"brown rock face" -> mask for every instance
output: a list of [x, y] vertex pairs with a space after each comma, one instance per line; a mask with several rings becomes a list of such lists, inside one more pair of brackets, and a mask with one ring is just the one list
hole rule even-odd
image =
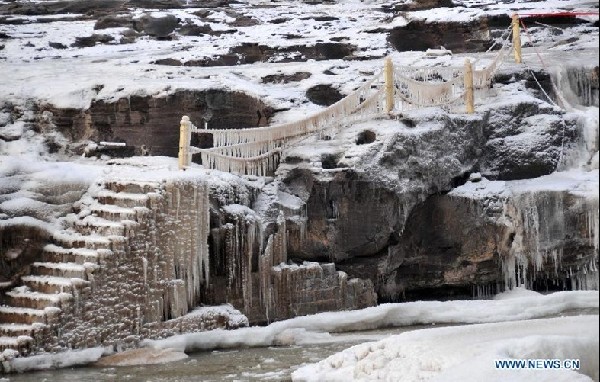
[[52, 112], [57, 129], [72, 141], [87, 139], [100, 141], [123, 142], [135, 147], [136, 154], [140, 154], [176, 156], [178, 151], [179, 123], [183, 115], [188, 115], [197, 126], [203, 126], [203, 117], [211, 115], [208, 125], [209, 128], [241, 128], [265, 125], [274, 111], [261, 101], [239, 92], [230, 92], [222, 90], [207, 90], [203, 91], [181, 91], [163, 98], [132, 96], [128, 98], [122, 98], [115, 102], [95, 101], [87, 111], [72, 109], [58, 109], [48, 105], [41, 108]]
[[428, 23], [421, 21], [411, 21], [408, 25], [392, 29], [387, 39], [393, 47], [400, 52], [407, 51], [423, 51], [431, 48], [434, 49], [442, 46], [456, 53], [463, 52], [474, 52], [485, 51], [491, 44], [487, 22], [484, 18], [467, 23], [446, 22]]
[[340, 261], [351, 258], [375, 255], [388, 246], [398, 221], [398, 201], [393, 192], [370, 182], [365, 179], [358, 179], [355, 173], [343, 171], [339, 173], [330, 181], [322, 181], [314, 180], [310, 189], [310, 195], [306, 206], [308, 220], [306, 241], [293, 248], [291, 252], [304, 259], [327, 261]]
[[412, 300], [427, 298], [472, 297], [472, 285], [479, 284], [497, 283], [502, 279], [500, 261], [498, 255], [507, 244], [502, 240], [509, 236], [505, 227], [495, 225], [480, 218], [481, 210], [475, 208], [466, 201], [461, 201], [445, 196], [433, 196], [415, 208], [408, 219], [403, 233], [396, 246], [391, 246], [386, 254], [384, 282], [379, 287], [379, 298], [385, 301]]
[[[345, 171], [328, 181], [312, 180], [311, 193], [306, 206], [306, 237], [303, 243], [290, 239], [290, 256], [303, 259], [335, 262], [337, 268], [351, 276], [372, 279], [380, 302], [427, 299], [469, 298], [497, 293], [517, 283], [539, 291], [586, 288], [588, 267], [592, 263], [597, 264], [592, 225], [597, 202], [560, 191], [532, 194], [527, 192], [501, 198], [497, 196], [481, 199], [435, 194], [419, 204], [418, 195], [406, 193], [401, 195], [366, 181], [342, 175]], [[516, 254], [523, 257], [510, 267], [510, 259]], [[403, 210], [411, 212], [404, 221]], [[298, 182], [301, 177], [297, 174], [295, 178]]]

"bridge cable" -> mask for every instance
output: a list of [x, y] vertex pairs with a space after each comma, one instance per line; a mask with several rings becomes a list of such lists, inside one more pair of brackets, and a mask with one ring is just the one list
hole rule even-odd
[[[526, 64], [527, 69], [528, 69], [538, 86], [542, 92], [553, 106], [557, 107], [566, 111], [566, 105], [568, 105], [568, 102], [566, 102], [560, 93], [552, 78], [551, 74], [547, 67], [538, 50], [534, 43], [533, 39], [530, 35], [527, 28], [524, 23], [522, 19], [519, 19], [525, 33], [542, 65], [543, 69], [547, 71], [550, 78], [550, 82], [555, 93], [560, 101], [561, 105], [555, 103], [542, 86], [535, 75], [534, 71], [530, 66]], [[563, 160], [564, 154], [564, 147], [566, 135], [566, 124], [564, 120], [565, 119], [561, 119], [562, 123], [562, 127], [561, 148], [558, 159], [556, 165], [559, 166]]]

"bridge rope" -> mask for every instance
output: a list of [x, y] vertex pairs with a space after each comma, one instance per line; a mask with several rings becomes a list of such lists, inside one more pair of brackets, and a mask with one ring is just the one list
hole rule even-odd
[[297, 121], [271, 126], [241, 129], [218, 129], [203, 131], [212, 134], [214, 147], [268, 140], [274, 141], [279, 140], [284, 140], [288, 138], [314, 132], [323, 128], [326, 124], [330, 123], [332, 118], [338, 117], [344, 113], [349, 114], [350, 111], [357, 109], [366, 98], [375, 82], [381, 80], [382, 73], [379, 73], [346, 97], [321, 111], [315, 114]]
[[[311, 135], [335, 135], [344, 125], [363, 118], [385, 115], [386, 91], [382, 70], [344, 98], [315, 114], [297, 121], [270, 126], [241, 129], [199, 129], [190, 123], [192, 133], [212, 133], [214, 147], [202, 149], [190, 146], [190, 153], [200, 154], [202, 163], [206, 168], [246, 175], [265, 176], [274, 172], [286, 148]], [[394, 106], [399, 110], [427, 107], [444, 107], [458, 102], [464, 98], [466, 93], [464, 68], [450, 67], [436, 67], [418, 68], [401, 66], [394, 68], [392, 76], [393, 82]], [[473, 87], [477, 89], [490, 88], [493, 76], [501, 64], [508, 50], [508, 37], [501, 37], [502, 46], [490, 64], [483, 68], [473, 70]]]

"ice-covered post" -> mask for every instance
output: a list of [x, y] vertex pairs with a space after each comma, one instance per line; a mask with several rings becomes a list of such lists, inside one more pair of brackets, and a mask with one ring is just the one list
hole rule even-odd
[[394, 106], [394, 95], [393, 72], [393, 64], [391, 58], [387, 57], [385, 60], [384, 67], [385, 88], [386, 100], [386, 107], [385, 109], [388, 114], [393, 110]]
[[465, 59], [464, 70], [464, 77], [465, 97], [466, 113], [470, 114], [474, 113], [474, 95], [473, 76], [473, 72], [472, 65], [469, 59]]
[[521, 49], [520, 30], [520, 20], [518, 14], [514, 13], [512, 16], [512, 41], [513, 45], [515, 62], [519, 64], [522, 63]]
[[179, 169], [181, 170], [186, 168], [191, 162], [190, 152], [191, 132], [191, 124], [190, 120], [188, 116], [183, 116], [180, 122], [180, 131], [179, 152], [178, 156], [179, 162]]

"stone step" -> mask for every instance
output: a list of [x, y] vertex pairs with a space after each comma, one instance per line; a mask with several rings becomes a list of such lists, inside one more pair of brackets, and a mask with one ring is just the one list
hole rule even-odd
[[150, 211], [145, 207], [137, 207], [129, 208], [106, 204], [97, 204], [91, 208], [92, 214], [109, 221], [119, 222], [124, 220], [137, 221], [139, 216]]
[[33, 343], [33, 339], [29, 336], [25, 335], [21, 335], [16, 337], [8, 336], [4, 336], [0, 337], [0, 352], [10, 349], [14, 350], [18, 352], [22, 355], [29, 353], [29, 346]]
[[112, 255], [112, 251], [108, 249], [101, 249], [93, 250], [95, 249], [77, 248], [69, 249], [51, 244], [49, 244], [44, 247], [42, 254], [42, 260], [46, 262], [51, 262], [58, 263], [62, 262], [67, 263], [74, 263], [79, 264], [90, 263], [97, 264], [100, 259]]
[[42, 330], [47, 326], [40, 323], [28, 324], [24, 324], [6, 323], [4, 324], [0, 324], [0, 337], [17, 337], [23, 335], [29, 336], [33, 336], [35, 332]]
[[12, 290], [6, 293], [8, 297], [8, 304], [15, 307], [37, 309], [43, 309], [49, 307], [55, 307], [62, 308], [72, 300], [73, 296], [69, 293], [59, 293], [51, 294], [29, 291]]
[[119, 193], [145, 194], [147, 193], [154, 192], [161, 188], [161, 182], [143, 181], [108, 181], [104, 183], [104, 186], [107, 190]]
[[88, 265], [66, 262], [33, 262], [32, 271], [33, 275], [62, 277], [67, 278], [78, 278], [87, 280], [86, 271], [93, 270], [92, 263], [85, 263]]
[[62, 247], [67, 248], [97, 249], [111, 249], [111, 240], [106, 237], [95, 235], [83, 235], [77, 232], [65, 231], [60, 231], [52, 234], [52, 238], [55, 244]]
[[126, 236], [127, 231], [125, 225], [126, 224], [136, 223], [132, 221], [115, 222], [92, 216], [88, 216], [80, 220], [79, 220], [74, 223], [74, 229], [78, 232], [84, 235], [116, 236]]
[[104, 190], [98, 193], [95, 198], [99, 203], [104, 204], [113, 205], [125, 208], [142, 207], [149, 207], [150, 195], [157, 195], [154, 193], [145, 194], [127, 193]]
[[51, 294], [56, 293], [71, 293], [74, 288], [81, 287], [90, 283], [89, 282], [79, 278], [69, 278], [50, 276], [39, 276], [31, 275], [29, 276], [25, 276], [21, 279], [25, 286], [34, 291]]
[[24, 324], [31, 325], [35, 323], [45, 323], [45, 319], [46, 315], [44, 309], [38, 309], [26, 308], [7, 306], [0, 306], [0, 323], [5, 323]]

